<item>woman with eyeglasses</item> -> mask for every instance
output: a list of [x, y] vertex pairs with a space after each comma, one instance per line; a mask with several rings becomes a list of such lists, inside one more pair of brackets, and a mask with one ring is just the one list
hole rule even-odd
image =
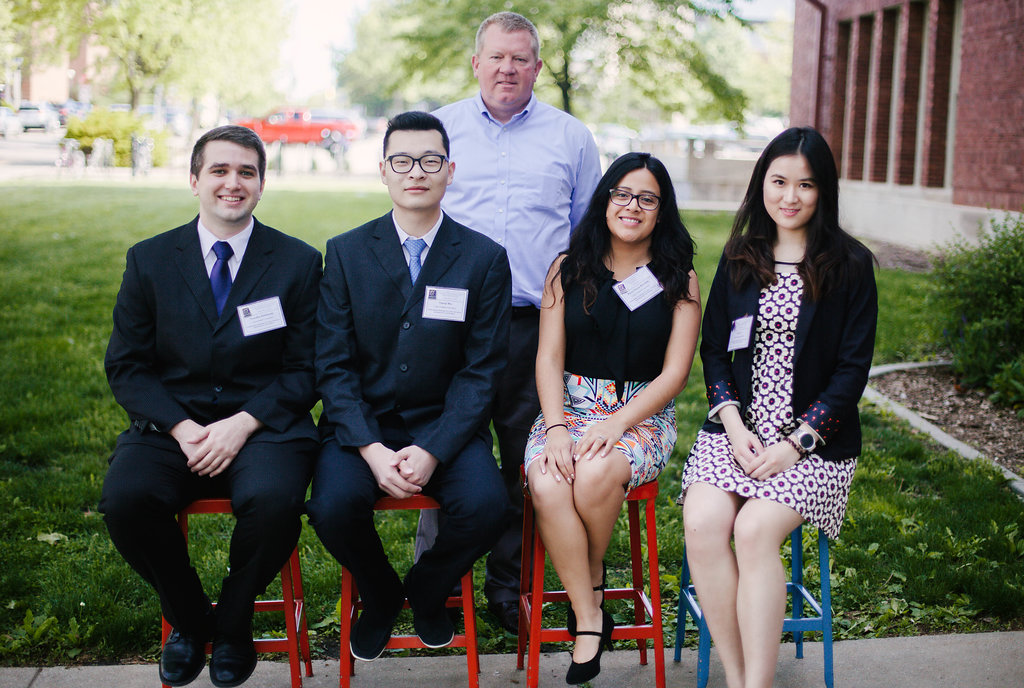
[[811, 127], [786, 129], [769, 144], [758, 159], [709, 292], [701, 351], [710, 412], [685, 463], [679, 502], [683, 505], [686, 551], [693, 581], [730, 688], [769, 688], [773, 683], [787, 599], [785, 573], [780, 557], [781, 542], [805, 520], [834, 538], [839, 534], [862, 441], [857, 403], [865, 387], [873, 351], [877, 314], [877, 296], [871, 251], [839, 227], [837, 167], [826, 140]]
[[699, 286], [691, 264], [695, 246], [680, 218], [669, 174], [661, 161], [646, 153], [628, 153], [613, 162], [600, 181], [583, 218], [573, 232], [568, 249], [556, 259], [547, 276], [541, 307], [536, 376], [541, 412], [530, 433], [524, 464], [539, 531], [572, 605], [566, 626], [577, 637], [566, 679], [570, 685], [592, 680], [600, 671], [600, 654], [610, 643], [613, 621], [602, 605], [605, 582], [603, 558], [627, 490], [657, 478], [672, 451], [676, 437], [674, 398], [685, 386], [694, 355], [700, 324]]

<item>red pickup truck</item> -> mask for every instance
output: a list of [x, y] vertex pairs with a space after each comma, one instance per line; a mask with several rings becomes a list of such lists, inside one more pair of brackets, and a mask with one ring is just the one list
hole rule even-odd
[[235, 123], [249, 128], [256, 132], [265, 143], [279, 142], [286, 143], [316, 143], [328, 146], [339, 144], [346, 145], [359, 136], [359, 127], [355, 122], [330, 111], [302, 110], [280, 110], [263, 118], [238, 120]]

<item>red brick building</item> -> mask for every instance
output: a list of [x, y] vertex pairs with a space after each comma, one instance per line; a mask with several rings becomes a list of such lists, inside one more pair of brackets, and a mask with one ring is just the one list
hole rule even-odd
[[795, 0], [793, 66], [790, 121], [794, 125], [813, 125], [828, 139], [840, 167], [842, 220], [856, 234], [925, 247], [960, 234], [973, 237], [980, 223], [1002, 211], [1024, 211], [1024, 0]]

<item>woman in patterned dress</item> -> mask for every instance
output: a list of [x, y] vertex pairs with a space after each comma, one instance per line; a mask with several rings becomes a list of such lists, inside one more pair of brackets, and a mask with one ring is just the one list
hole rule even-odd
[[871, 252], [838, 225], [838, 185], [835, 162], [828, 145], [816, 130], [804, 127], [787, 129], [767, 146], [756, 165], [711, 288], [704, 321], [701, 352], [710, 410], [683, 469], [682, 496], [687, 556], [695, 585], [730, 688], [766, 688], [772, 686], [786, 601], [785, 575], [780, 556], [780, 544], [796, 526], [807, 520], [833, 538], [839, 535], [861, 440], [857, 403], [865, 387], [873, 349], [878, 306]]
[[674, 397], [684, 388], [694, 355], [700, 324], [699, 287], [692, 267], [693, 243], [680, 218], [671, 181], [663, 164], [646, 153], [628, 153], [613, 162], [599, 183], [580, 225], [575, 228], [568, 250], [553, 263], [546, 280], [541, 310], [536, 380], [542, 410], [529, 436], [525, 464], [539, 531], [572, 605], [568, 626], [577, 639], [566, 681], [572, 685], [588, 681], [599, 673], [601, 650], [610, 643], [612, 619], [603, 609], [603, 559], [627, 489], [656, 478], [672, 450], [676, 435]]

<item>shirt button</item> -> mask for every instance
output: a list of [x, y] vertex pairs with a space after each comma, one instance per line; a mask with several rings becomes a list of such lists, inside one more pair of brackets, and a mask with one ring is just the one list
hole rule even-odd
[[402, 363], [399, 367], [400, 371], [405, 372], [407, 372], [408, 368], [407, 364]]
[[402, 323], [402, 328], [408, 330], [411, 326], [410, 322], [406, 321]]

